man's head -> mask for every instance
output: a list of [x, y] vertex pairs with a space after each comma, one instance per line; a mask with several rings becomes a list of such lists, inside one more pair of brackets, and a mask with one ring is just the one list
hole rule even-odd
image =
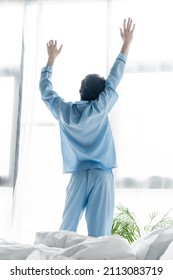
[[100, 93], [104, 90], [105, 86], [105, 79], [96, 74], [89, 74], [82, 80], [81, 85], [80, 91], [81, 99], [82, 100], [92, 100], [97, 99]]

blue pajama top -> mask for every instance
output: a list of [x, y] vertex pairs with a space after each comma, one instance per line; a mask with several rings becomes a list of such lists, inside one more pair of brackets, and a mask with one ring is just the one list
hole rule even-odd
[[108, 114], [114, 105], [118, 98], [117, 92], [115, 91], [123, 75], [126, 61], [126, 57], [124, 54], [120, 53], [113, 65], [105, 83], [105, 88], [103, 92], [102, 91], [97, 99], [90, 101], [66, 102], [53, 89], [51, 80], [53, 67], [47, 66], [42, 68], [40, 82], [40, 89], [42, 98], [45, 103], [55, 118], [58, 120], [60, 128], [61, 146], [63, 162], [63, 173], [71, 173], [93, 168], [105, 169], [116, 168], [116, 157], [114, 141], [108, 117]]

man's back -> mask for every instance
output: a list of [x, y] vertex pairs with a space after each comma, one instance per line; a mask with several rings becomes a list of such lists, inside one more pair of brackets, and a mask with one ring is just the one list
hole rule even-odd
[[60, 127], [61, 143], [63, 162], [63, 169], [64, 173], [80, 171], [92, 168], [107, 169], [116, 167], [116, 159], [114, 142], [109, 122], [108, 115], [118, 98], [118, 94], [115, 90], [119, 83], [123, 75], [126, 59], [124, 55], [120, 53], [115, 62], [105, 83], [105, 87], [97, 99], [89, 101], [82, 100], [74, 103], [70, 102], [65, 102], [53, 89], [51, 82], [52, 68], [47, 66], [42, 69], [42, 73], [40, 81], [40, 87], [43, 101], [44, 101], [54, 116], [59, 122]]
[[99, 99], [90, 102], [86, 101], [82, 101], [74, 103], [64, 103], [64, 109], [67, 105], [68, 110], [62, 110], [62, 114], [59, 119], [61, 140], [63, 160], [64, 164], [64, 172], [68, 172], [79, 171], [88, 169], [93, 168], [105, 169], [110, 168], [114, 168], [116, 165], [114, 142], [111, 130], [107, 113], [103, 110], [99, 110]]

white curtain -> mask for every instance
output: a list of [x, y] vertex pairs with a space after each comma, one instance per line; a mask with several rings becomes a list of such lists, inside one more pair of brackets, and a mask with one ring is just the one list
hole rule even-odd
[[[136, 23], [135, 37], [129, 55], [125, 76], [119, 88], [120, 97], [115, 109], [110, 116], [117, 149], [118, 162], [117, 177], [117, 186], [148, 187], [162, 187], [169, 181], [171, 187], [172, 181], [171, 167], [173, 156], [171, 122], [173, 115], [171, 107], [172, 101], [172, 87], [171, 78], [173, 67], [171, 62], [173, 45], [170, 36], [166, 36], [164, 31], [171, 34], [170, 26], [171, 12], [171, 1], [102, 1], [36, 1], [25, 1], [24, 16], [24, 66], [20, 148], [19, 171], [14, 193], [12, 216], [11, 238], [23, 242], [33, 241], [36, 231], [45, 231], [58, 230], [61, 220], [64, 203], [66, 186], [70, 175], [63, 175], [58, 124], [54, 120], [41, 100], [38, 87], [41, 67], [45, 66], [47, 58], [46, 43], [49, 39], [57, 39], [59, 44], [64, 43], [63, 50], [54, 67], [53, 82], [55, 90], [68, 101], [74, 101], [79, 99], [79, 88], [81, 80], [86, 74], [95, 72], [106, 76], [121, 47], [119, 28], [122, 24], [124, 17], [131, 16]], [[163, 9], [168, 16], [164, 16], [164, 22], [160, 21]], [[83, 234], [83, 229], [79, 229]]]

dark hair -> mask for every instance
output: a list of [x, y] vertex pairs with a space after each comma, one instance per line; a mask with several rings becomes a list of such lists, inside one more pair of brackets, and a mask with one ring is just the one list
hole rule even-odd
[[97, 74], [89, 74], [82, 80], [81, 85], [80, 91], [81, 99], [82, 100], [92, 100], [97, 99], [100, 93], [104, 90], [105, 86], [105, 79]]

